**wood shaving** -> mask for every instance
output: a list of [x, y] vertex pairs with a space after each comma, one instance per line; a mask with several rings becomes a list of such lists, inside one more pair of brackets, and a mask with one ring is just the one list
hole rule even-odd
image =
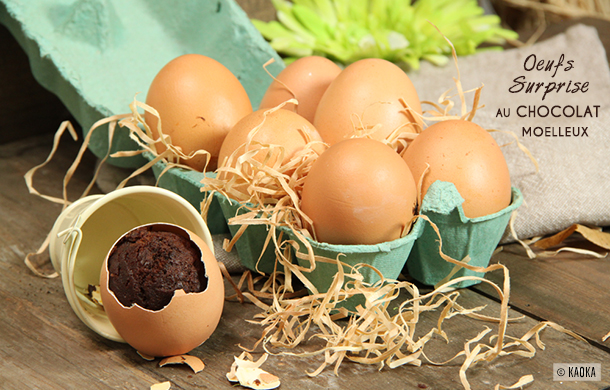
[[[46, 166], [52, 159], [58, 149], [61, 138], [66, 131], [70, 134], [75, 141], [79, 138], [71, 122], [67, 121], [62, 122], [55, 134], [52, 148], [48, 156], [44, 162], [28, 170], [24, 176], [29, 193], [40, 197], [48, 201], [62, 205], [62, 211], [72, 203], [68, 198], [68, 185], [80, 163], [84, 154], [87, 150], [92, 136], [95, 130], [108, 125], [108, 141], [111, 145], [114, 136], [114, 132], [118, 121], [129, 116], [129, 114], [111, 116], [100, 120], [93, 124], [86, 135], [74, 161], [66, 172], [63, 182], [62, 198], [41, 194], [34, 186], [34, 176], [36, 172]], [[25, 264], [35, 275], [46, 278], [54, 278], [60, 275], [56, 272], [48, 274], [40, 270], [33, 259], [37, 256], [45, 252], [50, 242], [50, 232], [36, 252], [27, 254], [24, 260]], [[88, 185], [80, 196], [79, 199], [88, 195], [95, 183], [101, 167], [108, 158], [110, 154], [110, 149], [108, 152], [101, 160], [91, 180]]]
[[234, 361], [229, 372], [226, 375], [227, 379], [232, 382], [239, 382], [241, 386], [259, 390], [274, 389], [280, 386], [280, 381], [278, 377], [259, 368], [266, 360], [268, 356], [267, 354], [263, 354], [257, 361], [253, 361], [252, 355], [244, 351], [239, 357], [234, 357]]
[[[407, 281], [388, 280], [370, 265], [349, 266], [341, 261], [341, 255], [333, 259], [315, 255], [306, 238], [312, 238], [304, 226], [311, 222], [299, 207], [303, 181], [319, 154], [311, 147], [307, 147], [285, 164], [278, 162], [270, 167], [253, 159], [254, 155], [264, 150], [270, 157], [278, 146], [258, 144], [253, 150], [238, 157], [234, 155], [219, 166], [217, 178], [204, 178], [202, 191], [221, 194], [230, 200], [238, 202], [243, 212], [229, 220], [229, 224], [241, 226], [239, 231], [225, 247], [230, 249], [249, 225], [265, 225], [269, 231], [265, 245], [274, 245], [277, 263], [283, 266], [284, 272], [275, 272], [268, 276], [261, 289], [257, 290], [251, 273], [247, 272], [236, 285], [239, 290], [234, 297], [245, 298], [263, 310], [250, 321], [262, 327], [262, 336], [251, 348], [241, 347], [251, 352], [261, 346], [266, 353], [301, 357], [320, 356], [320, 366], [308, 375], [317, 376], [330, 366], [338, 376], [341, 364], [347, 360], [363, 364], [372, 364], [392, 369], [405, 365], [419, 366], [424, 362], [441, 366], [462, 358], [459, 374], [463, 389], [471, 389], [466, 372], [476, 364], [510, 355], [532, 358], [537, 352], [531, 338], [541, 347], [540, 332], [548, 327], [579, 337], [555, 324], [541, 323], [519, 338], [507, 334], [507, 325], [518, 318], [509, 318], [510, 277], [508, 269], [500, 263], [479, 268], [468, 264], [468, 258], [457, 260], [443, 254], [440, 235], [435, 225], [428, 221], [439, 236], [439, 254], [458, 269], [463, 267], [476, 272], [503, 272], [504, 283], [499, 286], [484, 278], [469, 276], [443, 281], [431, 292], [422, 295], [416, 285]], [[449, 342], [449, 335], [445, 332], [444, 322], [456, 315], [495, 324], [495, 333], [486, 325], [475, 338], [465, 341], [463, 350], [445, 362], [435, 362], [427, 358], [428, 342], [437, 336]], [[459, 77], [454, 79], [461, 104], [461, 113], [455, 116], [450, 113], [454, 105], [450, 91], [445, 92], [420, 119], [431, 121], [454, 119], [472, 120], [479, 107], [481, 87], [470, 91], [463, 91]], [[465, 280], [473, 280], [491, 285], [500, 300], [500, 313], [497, 318], [481, 314], [482, 307], [467, 308], [458, 303], [459, 291], [452, 291], [452, 286]], [[319, 292], [307, 276], [320, 261], [337, 265], [337, 271], [327, 292]], [[417, 134], [402, 135], [398, 128], [385, 143], [398, 148], [413, 139]], [[422, 326], [419, 320], [424, 313], [439, 313], [436, 325], [424, 330], [423, 336], [415, 336]], [[361, 271], [365, 266], [380, 274], [381, 281], [374, 284], [365, 283]], [[509, 386], [497, 384], [495, 389], [516, 389], [533, 381], [532, 375], [525, 375]], [[293, 351], [306, 341], [314, 339], [321, 341], [322, 346], [305, 352]], [[306, 296], [294, 291], [293, 280], [299, 280], [310, 292]], [[363, 302], [350, 312], [344, 305], [346, 301], [356, 298]], [[464, 94], [474, 92], [473, 108], [468, 110]], [[294, 238], [278, 238], [277, 232], [288, 229]], [[310, 261], [308, 268], [293, 262], [294, 257]], [[251, 131], [250, 141], [257, 129]], [[368, 136], [363, 129], [360, 136]], [[208, 196], [207, 207], [212, 200]]]
[[195, 356], [189, 355], [178, 355], [176, 356], [168, 357], [161, 360], [158, 367], [162, 367], [169, 364], [185, 364], [189, 366], [195, 373], [201, 372], [205, 367], [205, 365], [201, 359]]
[[[132, 178], [147, 170], [159, 161], [163, 161], [166, 165], [165, 169], [161, 172], [157, 180], [170, 169], [176, 167], [189, 170], [194, 169], [180, 162], [201, 155], [206, 156], [206, 162], [203, 171], [205, 172], [211, 156], [209, 152], [203, 149], [194, 151], [188, 154], [184, 154], [181, 147], [173, 145], [171, 138], [168, 134], [163, 133], [161, 119], [156, 109], [134, 98], [132, 102], [129, 106], [131, 113], [119, 122], [120, 126], [129, 129], [131, 139], [135, 141], [142, 149], [134, 151], [115, 152], [111, 157], [122, 157], [138, 155], [148, 151], [155, 157], [152, 160], [134, 172], [119, 184], [118, 188], [122, 187]], [[145, 121], [143, 116], [139, 113], [138, 108], [153, 115], [157, 120], [157, 129], [158, 135], [156, 139], [154, 137], [149, 125]], [[157, 145], [163, 145], [164, 150], [161, 154], [157, 152]]]

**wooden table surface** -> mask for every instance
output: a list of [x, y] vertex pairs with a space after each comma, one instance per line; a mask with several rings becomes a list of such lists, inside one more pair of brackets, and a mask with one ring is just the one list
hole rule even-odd
[[[239, 345], [250, 346], [261, 336], [261, 326], [247, 322], [259, 311], [254, 305], [228, 301], [219, 326], [210, 339], [191, 353], [204, 361], [206, 368], [196, 375], [186, 366], [158, 366], [159, 361], [145, 361], [128, 345], [106, 340], [86, 327], [70, 309], [59, 278], [47, 279], [34, 275], [23, 263], [25, 253], [36, 251], [60, 212], [61, 207], [28, 193], [23, 177], [27, 170], [44, 160], [51, 147], [51, 135], [41, 135], [0, 145], [0, 375], [0, 387], [8, 389], [123, 388], [143, 389], [162, 381], [171, 381], [173, 388], [193, 389], [200, 388], [221, 389], [234, 387], [225, 377], [235, 356], [241, 353]], [[603, 342], [602, 337], [610, 331], [610, 309], [609, 305], [610, 263], [608, 259], [594, 259], [572, 254], [563, 254], [551, 259], [529, 259], [519, 245], [510, 245], [492, 259], [508, 266], [511, 273], [511, 318], [524, 313], [524, 319], [509, 324], [507, 334], [519, 338], [540, 321], [552, 321], [583, 336], [588, 343], [550, 328], [541, 333], [546, 350], [539, 349], [533, 358], [508, 356], [475, 366], [467, 372], [473, 389], [493, 388], [496, 383], [511, 385], [523, 375], [533, 374], [535, 380], [530, 389], [604, 389], [610, 387], [610, 341]], [[406, 366], [393, 369], [343, 362], [337, 377], [330, 367], [317, 377], [309, 377], [305, 371], [314, 371], [321, 362], [321, 357], [301, 358], [271, 355], [263, 368], [281, 377], [283, 389], [380, 389], [462, 389], [459, 379], [460, 358], [445, 367], [424, 364], [420, 367]], [[452, 343], [435, 340], [431, 359], [444, 360], [461, 350], [463, 343], [487, 326], [493, 329], [497, 325], [456, 317], [443, 325]], [[60, 195], [63, 175], [71, 163], [79, 144], [64, 136], [59, 152], [49, 165], [35, 176], [35, 186], [48, 194]], [[553, 382], [553, 363], [602, 363], [602, 382]], [[498, 316], [499, 308], [495, 293], [483, 285], [460, 290], [459, 303], [466, 307], [487, 306], [485, 313]], [[93, 157], [88, 154], [70, 184], [70, 198], [77, 197], [91, 178], [95, 162]], [[420, 320], [423, 328], [435, 325], [435, 316]], [[488, 278], [500, 283], [501, 274], [491, 273]]]
[[[233, 360], [242, 350], [239, 345], [250, 346], [261, 336], [262, 327], [247, 321], [260, 311], [254, 305], [227, 301], [219, 327], [211, 338], [190, 353], [201, 358], [207, 367], [196, 375], [187, 366], [175, 365], [159, 367], [159, 361], [145, 361], [128, 345], [107, 340], [93, 332], [80, 321], [69, 306], [59, 278], [47, 279], [36, 276], [23, 264], [25, 255], [36, 250], [44, 239], [62, 208], [28, 193], [23, 177], [26, 171], [44, 160], [51, 148], [53, 131], [59, 124], [55, 116], [33, 120], [38, 107], [49, 114], [64, 115], [65, 111], [55, 98], [42, 96], [28, 112], [7, 111], [11, 118], [2, 117], [0, 144], [0, 389], [147, 389], [157, 382], [170, 381], [173, 389], [230, 389], [236, 387], [225, 378]], [[565, 253], [549, 259], [529, 259], [521, 246], [514, 244], [506, 247], [491, 260], [507, 265], [511, 273], [510, 317], [525, 316], [521, 320], [510, 323], [507, 332], [508, 336], [519, 337], [541, 321], [551, 321], [579, 334], [586, 342], [550, 328], [541, 333], [545, 349], [537, 348], [533, 358], [514, 356], [501, 357], [468, 370], [468, 378], [473, 389], [492, 389], [496, 384], [511, 385], [524, 375], [533, 375], [534, 381], [527, 389], [610, 389], [610, 340], [601, 340], [610, 330], [610, 260]], [[315, 370], [321, 362], [322, 357], [300, 358], [278, 355], [269, 357], [263, 368], [281, 378], [281, 389], [461, 389], [459, 371], [463, 358], [442, 367], [424, 363], [421, 367], [405, 366], [392, 369], [344, 361], [337, 376], [330, 367], [314, 378], [305, 373]], [[497, 324], [478, 322], [458, 316], [446, 322], [443, 327], [450, 336], [450, 343], [434, 339], [431, 359], [444, 360], [462, 349], [464, 343], [487, 326], [493, 329]], [[37, 173], [35, 186], [46, 194], [60, 195], [63, 176], [81, 145], [65, 136], [52, 163]], [[601, 382], [553, 382], [553, 363], [602, 363]], [[465, 307], [487, 306], [483, 313], [498, 316], [499, 306], [496, 294], [486, 284], [461, 290], [458, 302]], [[88, 153], [70, 184], [70, 198], [75, 199], [91, 179], [95, 158]], [[0, 102], [6, 105], [14, 93], [4, 89], [0, 93]], [[421, 321], [422, 328], [435, 326], [435, 316], [426, 316]], [[501, 284], [501, 274], [491, 273], [487, 278]], [[14, 77], [4, 67], [3, 84]], [[8, 130], [25, 128], [20, 137]], [[42, 255], [41, 261], [50, 270], [49, 262]], [[26, 65], [27, 61], [23, 55], [16, 60]], [[17, 69], [20, 65], [11, 65], [10, 71]]]

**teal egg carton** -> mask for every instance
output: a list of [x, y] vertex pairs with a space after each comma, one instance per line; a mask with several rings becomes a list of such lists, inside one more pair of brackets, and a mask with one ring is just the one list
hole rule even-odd
[[[265, 244], [269, 231], [269, 227], [265, 225], [249, 225], [236, 242], [234, 247], [238, 254], [241, 264], [248, 269], [257, 272], [269, 275], [275, 271], [283, 272], [283, 266], [278, 262], [276, 267], [275, 244], [271, 239], [266, 247]], [[218, 203], [227, 223], [228, 228], [232, 236], [234, 237], [242, 225], [228, 223], [230, 219], [245, 212], [249, 211], [243, 204], [235, 200], [232, 200], [219, 193], [214, 193], [215, 199]], [[281, 240], [280, 233], [276, 231], [276, 238]]]
[[[365, 285], [374, 286], [382, 281], [382, 275], [384, 280], [393, 281], [398, 280], [413, 247], [423, 232], [425, 221], [418, 218], [407, 235], [395, 240], [371, 245], [339, 245], [320, 242], [307, 238], [308, 243], [312, 248], [314, 256], [326, 259], [322, 261], [316, 259], [314, 270], [302, 273], [320, 293], [328, 292], [339, 269], [339, 263], [327, 260], [337, 260], [341, 262], [345, 274], [351, 274], [356, 266], [362, 278], [361, 282]], [[311, 268], [311, 262], [308, 258], [306, 245], [290, 231], [285, 229], [289, 237], [299, 243], [299, 255], [293, 253], [293, 262], [306, 269]], [[336, 307], [343, 307], [355, 313], [357, 305], [365, 306], [364, 297], [359, 294], [337, 303]], [[345, 277], [344, 283], [349, 283], [350, 279]], [[362, 268], [358, 265], [367, 265]]]
[[[173, 58], [189, 53], [204, 54], [224, 64], [240, 81], [249, 95], [253, 107], [257, 107], [266, 89], [272, 80], [262, 67], [270, 58], [276, 61], [267, 67], [270, 73], [277, 74], [284, 68], [283, 61], [253, 26], [245, 12], [232, 0], [202, 1], [198, 0], [162, 1], [128, 0], [0, 0], [0, 23], [6, 26], [28, 56], [33, 75], [40, 84], [58, 96], [82, 128], [85, 135], [98, 120], [114, 115], [129, 113], [129, 104], [136, 98], [144, 102], [148, 87], [159, 70]], [[98, 157], [104, 157], [108, 150], [108, 128], [102, 126], [92, 134], [88, 148]], [[129, 130], [118, 127], [111, 146], [111, 152], [137, 150], [138, 146], [129, 136]], [[146, 164], [144, 156], [110, 158], [109, 162], [116, 166], [136, 168]]]
[[[513, 187], [511, 204], [498, 212], [477, 218], [469, 218], [465, 216], [462, 206], [464, 200], [459, 193], [453, 183], [436, 181], [429, 188], [422, 202], [419, 212], [437, 226], [442, 242], [442, 253], [461, 262], [467, 255], [469, 259], [468, 265], [484, 268], [488, 266], [492, 255], [503, 235], [509, 222], [512, 212], [522, 204], [522, 194], [518, 189]], [[442, 258], [439, 252], [440, 241], [438, 235], [431, 224], [427, 222], [420, 238], [416, 241], [412, 251], [406, 263], [405, 272], [420, 283], [433, 286], [444, 280], [454, 269], [455, 265]], [[484, 274], [463, 268], [459, 268], [452, 276], [451, 280], [465, 276], [483, 277]], [[473, 278], [451, 284], [451, 288], [462, 288], [481, 283]]]
[[[438, 181], [430, 186], [420, 208], [420, 215], [425, 218], [417, 218], [409, 233], [400, 239], [373, 245], [337, 245], [320, 242], [306, 238], [315, 256], [333, 260], [338, 259], [345, 264], [344, 270], [346, 274], [351, 272], [351, 268], [361, 264], [374, 267], [376, 271], [368, 267], [359, 268], [364, 283], [372, 285], [381, 280], [379, 273], [387, 280], [396, 280], [401, 273], [408, 275], [421, 284], [433, 286], [444, 280], [452, 273], [450, 280], [462, 277], [484, 277], [484, 274], [459, 267], [454, 271], [455, 265], [443, 259], [439, 252], [439, 234], [442, 241], [442, 253], [458, 261], [468, 257], [468, 265], [484, 268], [488, 266], [492, 255], [503, 235], [513, 212], [523, 203], [521, 191], [513, 187], [511, 204], [498, 212], [477, 218], [469, 218], [464, 215], [462, 206], [463, 200], [453, 183]], [[264, 251], [263, 246], [268, 234], [268, 227], [264, 225], [252, 225], [247, 227], [235, 244], [235, 248], [243, 265], [248, 269], [269, 274], [275, 270], [282, 270], [281, 264], [276, 265], [275, 249], [271, 241]], [[338, 264], [334, 262], [319, 261], [313, 271], [303, 273], [318, 291], [324, 293], [328, 291], [338, 270]], [[305, 244], [289, 229], [280, 226], [275, 233], [278, 240], [290, 239], [298, 243], [300, 255], [293, 252], [291, 261], [304, 268], [311, 268]], [[240, 203], [215, 194], [226, 221], [244, 211]], [[451, 288], [463, 288], [479, 283], [475, 278], [452, 283]], [[338, 306], [353, 308], [360, 303], [356, 298]], [[236, 224], [227, 224], [233, 237], [241, 226]], [[438, 235], [432, 225], [437, 225]]]

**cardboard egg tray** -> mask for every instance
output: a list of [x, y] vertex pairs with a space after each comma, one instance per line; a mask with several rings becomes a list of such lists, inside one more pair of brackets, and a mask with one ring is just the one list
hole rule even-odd
[[[513, 186], [511, 205], [496, 213], [478, 218], [465, 217], [462, 207], [463, 200], [453, 183], [437, 181], [431, 185], [422, 202], [420, 212], [437, 226], [441, 236], [443, 254], [460, 261], [469, 256], [468, 265], [483, 267], [487, 266], [506, 229], [512, 213], [522, 202], [521, 192]], [[422, 284], [433, 286], [440, 282], [456, 267], [442, 258], [439, 252], [439, 237], [429, 222], [419, 218], [414, 224], [410, 233], [400, 239], [375, 245], [333, 245], [309, 240], [315, 255], [333, 259], [342, 254], [341, 261], [351, 266], [362, 263], [375, 267], [387, 279], [397, 279], [401, 272], [410, 276]], [[263, 225], [254, 225], [248, 227], [236, 242], [234, 247], [243, 266], [253, 271], [269, 274], [275, 270], [282, 271], [281, 263], [276, 266], [275, 249], [272, 242], [262, 251], [269, 229]], [[159, 178], [159, 185], [182, 195], [199, 210], [205, 195], [201, 190], [202, 173], [172, 167]], [[229, 232], [234, 236], [239, 229], [239, 225], [229, 224], [229, 219], [244, 211], [240, 202], [230, 200], [215, 192], [207, 217], [207, 223], [212, 234]], [[327, 292], [337, 269], [335, 264], [319, 263], [314, 271], [306, 274], [308, 278], [320, 292]], [[379, 281], [378, 274], [365, 267], [362, 271], [365, 282], [372, 284]], [[452, 275], [451, 279], [467, 276], [485, 276], [480, 273], [461, 268]], [[297, 239], [288, 229], [277, 229], [276, 238]], [[471, 279], [453, 283], [452, 288], [463, 288], [480, 282]], [[304, 267], [310, 267], [309, 262], [294, 255], [292, 261]], [[166, 166], [158, 161], [152, 168], [157, 177]]]
[[[266, 68], [274, 75], [284, 68], [283, 62], [252, 24], [246, 14], [234, 0], [201, 1], [197, 0], [170, 1], [124, 0], [0, 0], [0, 23], [6, 26], [28, 56], [32, 72], [37, 81], [60, 98], [86, 134], [95, 122], [112, 115], [129, 113], [129, 105], [137, 95], [138, 100], [144, 102], [148, 88], [154, 77], [165, 64], [177, 56], [189, 53], [203, 54], [218, 60], [238, 78], [247, 92], [253, 107], [257, 107], [271, 79], [262, 66], [272, 58], [276, 61]], [[89, 149], [98, 157], [104, 157], [108, 150], [108, 128], [102, 126], [92, 134]], [[117, 128], [112, 144], [111, 152], [134, 150], [138, 148], [126, 128]], [[147, 161], [141, 156], [112, 158], [108, 161], [117, 166], [136, 168], [142, 166]]]
[[[439, 252], [439, 246], [442, 241], [442, 253], [456, 260], [461, 261], [469, 256], [468, 265], [480, 267], [487, 267], [493, 253], [501, 239], [509, 222], [512, 212], [522, 204], [522, 194], [517, 188], [513, 187], [511, 205], [496, 213], [476, 218], [469, 218], [465, 216], [461, 205], [464, 201], [453, 183], [437, 181], [430, 186], [420, 208], [420, 213], [426, 216], [438, 227], [441, 241], [430, 223], [426, 223], [421, 234], [408, 257], [405, 269], [409, 275], [421, 283], [434, 286], [443, 280], [453, 270], [454, 265], [443, 259]], [[450, 279], [454, 279], [464, 276], [474, 276], [483, 277], [483, 274], [460, 267]], [[453, 288], [461, 288], [480, 283], [475, 280], [464, 280], [453, 284]]]
[[[469, 256], [468, 265], [483, 267], [487, 266], [508, 225], [512, 212], [522, 204], [522, 193], [516, 188], [512, 187], [512, 200], [510, 205], [497, 213], [477, 218], [469, 218], [465, 216], [461, 205], [463, 200], [453, 183], [437, 181], [431, 185], [423, 200], [420, 212], [437, 226], [441, 236], [443, 254], [460, 261]], [[399, 239], [374, 245], [336, 245], [308, 240], [312, 247], [315, 255], [335, 260], [339, 256], [341, 261], [351, 267], [361, 263], [372, 266], [382, 273], [385, 279], [397, 279], [401, 272], [409, 275], [422, 284], [433, 286], [440, 282], [456, 267], [443, 259], [439, 252], [439, 237], [429, 222], [422, 218], [418, 218], [407, 235]], [[248, 227], [243, 234], [236, 242], [235, 247], [242, 263], [247, 268], [258, 272], [271, 273], [275, 268], [276, 256], [272, 245], [262, 251], [268, 232], [267, 227], [263, 225], [254, 225]], [[337, 271], [337, 265], [330, 263], [317, 263], [314, 271], [305, 275], [320, 292], [327, 292]], [[219, 194], [215, 194], [227, 224], [230, 218], [240, 213], [241, 205], [237, 201], [232, 201]], [[379, 275], [368, 268], [363, 268], [361, 272], [366, 283], [374, 284], [380, 280]], [[452, 275], [451, 279], [467, 276], [484, 276], [484, 275], [464, 268], [460, 268]], [[480, 282], [470, 279], [454, 283], [452, 288], [463, 288]], [[298, 241], [295, 235], [287, 228], [280, 228], [276, 234], [283, 234], [283, 237]], [[310, 267], [309, 261], [295, 254], [292, 261], [304, 267]], [[239, 225], [228, 224], [231, 234], [236, 234]], [[305, 245], [299, 245], [301, 252], [305, 251]]]
[[[274, 243], [270, 241], [265, 249], [268, 232], [268, 227], [261, 225], [254, 225], [246, 228], [245, 233], [235, 242], [235, 249], [239, 255], [241, 264], [247, 268], [254, 271], [269, 274], [276, 270], [275, 251]], [[229, 219], [244, 212], [242, 205], [238, 202], [227, 198], [221, 194], [215, 193], [215, 200], [219, 205], [231, 235], [235, 236], [240, 227], [239, 225], [229, 224]], [[282, 271], [283, 267], [278, 263], [277, 271]]]

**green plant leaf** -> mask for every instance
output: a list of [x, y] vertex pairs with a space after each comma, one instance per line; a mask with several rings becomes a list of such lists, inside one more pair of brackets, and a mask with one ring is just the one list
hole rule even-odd
[[330, 35], [327, 29], [328, 25], [311, 9], [298, 4], [295, 4], [292, 9], [293, 14], [295, 17], [301, 24], [306, 29], [319, 40], [326, 41], [324, 40], [330, 39]]
[[292, 37], [293, 33], [287, 29], [283, 25], [276, 21], [271, 21], [267, 23], [255, 19], [251, 21], [257, 29], [266, 39], [271, 40], [278, 37]]

